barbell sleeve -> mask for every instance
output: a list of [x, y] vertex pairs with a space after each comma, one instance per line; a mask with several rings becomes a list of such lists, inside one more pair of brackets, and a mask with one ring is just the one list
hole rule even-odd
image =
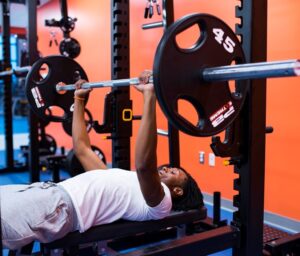
[[268, 78], [283, 77], [300, 76], [300, 60], [287, 60], [285, 61], [261, 62], [256, 63], [242, 64], [225, 66], [206, 68], [201, 72], [202, 79], [209, 82], [216, 82], [234, 80], [242, 80], [253, 79]]
[[2, 77], [11, 75], [15, 74], [13, 75], [19, 76], [27, 74], [30, 71], [31, 67], [32, 66], [25, 66], [23, 67], [16, 67], [16, 68], [3, 71], [0, 72], [0, 77]]

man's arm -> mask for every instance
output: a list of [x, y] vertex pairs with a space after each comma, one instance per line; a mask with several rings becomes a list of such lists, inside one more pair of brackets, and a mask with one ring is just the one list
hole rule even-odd
[[137, 137], [136, 141], [135, 152], [135, 165], [142, 193], [148, 205], [153, 207], [159, 204], [162, 200], [164, 196], [164, 191], [160, 181], [160, 178], [157, 171], [157, 156], [156, 152], [157, 148], [157, 137], [156, 114], [156, 97], [154, 91], [153, 84], [141, 84], [135, 87], [143, 93], [144, 100], [143, 113], [140, 126]]
[[106, 169], [107, 167], [99, 157], [94, 152], [91, 147], [90, 140], [87, 132], [86, 125], [84, 117], [84, 111], [85, 107], [84, 100], [91, 90], [86, 89], [80, 89], [80, 87], [85, 81], [80, 80], [76, 84], [77, 90], [75, 91], [74, 98], [74, 108], [72, 126], [72, 131], [73, 149], [77, 158], [79, 160], [85, 171], [93, 170], [98, 169]]

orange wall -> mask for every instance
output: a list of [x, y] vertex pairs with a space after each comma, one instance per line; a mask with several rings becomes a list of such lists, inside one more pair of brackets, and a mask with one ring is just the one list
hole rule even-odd
[[[297, 118], [299, 105], [295, 102], [300, 91], [297, 86], [298, 79], [294, 78], [268, 80], [267, 124], [274, 126], [274, 133], [267, 135], [265, 208], [269, 211], [298, 220], [300, 219], [300, 205], [293, 200], [300, 196], [297, 183], [300, 178], [300, 174], [297, 162], [298, 145], [300, 141], [299, 129], [300, 123]], [[110, 79], [110, 1], [101, 1], [91, 0], [87, 2], [76, 0], [68, 0], [69, 16], [78, 18], [75, 29], [71, 35], [81, 42], [82, 52], [76, 60], [83, 66], [87, 73], [90, 81], [97, 81]], [[222, 192], [223, 197], [231, 200], [235, 192], [232, 188], [234, 175], [231, 167], [224, 167], [220, 158], [216, 159], [216, 167], [207, 167], [207, 156], [210, 151], [210, 138], [196, 138], [180, 133], [181, 160], [182, 166], [189, 170], [199, 183], [203, 191], [210, 193], [217, 190]], [[297, 11], [300, 7], [300, 2], [295, 0], [287, 0], [283, 3], [279, 0], [273, 0], [269, 2], [268, 29], [268, 60], [274, 60], [296, 58], [300, 51], [298, 28], [300, 18]], [[161, 28], [150, 30], [142, 30], [140, 26], [147, 21], [142, 18], [146, 1], [130, 0], [130, 10], [131, 14], [130, 21], [131, 77], [137, 76], [143, 69], [151, 69], [156, 47], [163, 32]], [[183, 0], [175, 0], [175, 19], [187, 14], [197, 12], [204, 12], [212, 14], [222, 19], [233, 28], [236, 21], [234, 10], [238, 1], [202, 0], [193, 0], [188, 3]], [[38, 17], [39, 21], [39, 48], [44, 55], [58, 53], [58, 48], [49, 48], [49, 28], [44, 27], [44, 19], [60, 17], [58, 0], [54, 0], [39, 9]], [[107, 90], [94, 90], [87, 105], [96, 120], [102, 120], [103, 104], [102, 100]], [[60, 124], [51, 124], [47, 130], [51, 135], [60, 133], [59, 144], [71, 148], [71, 140], [63, 131]], [[109, 141], [103, 141], [100, 135], [92, 132], [91, 136], [93, 143], [101, 147], [110, 161], [111, 149]], [[159, 157], [159, 163], [168, 163], [167, 142], [166, 137], [159, 137], [158, 143]], [[133, 102], [134, 114], [141, 114], [142, 97], [132, 88], [131, 95]], [[158, 128], [167, 129], [167, 121], [158, 108]], [[198, 162], [198, 154], [200, 150], [206, 152], [206, 164], [201, 166]], [[138, 121], [134, 123], [134, 134], [132, 138], [132, 156], [134, 151], [135, 137], [137, 133]], [[156, 15], [151, 21], [160, 20]], [[131, 163], [134, 169], [134, 158]]]
[[[77, 0], [68, 1], [68, 8], [69, 16], [78, 19], [76, 23], [75, 30], [71, 32], [71, 36], [79, 41], [81, 46], [81, 52], [76, 61], [83, 67], [87, 74], [90, 81], [105, 80], [110, 79], [110, 6], [109, 1], [101, 1], [101, 5], [95, 1], [89, 1], [89, 5], [85, 2]], [[50, 31], [55, 31], [57, 39], [59, 43], [62, 37], [62, 31], [58, 28], [50, 28], [44, 26], [44, 20], [54, 18], [58, 20], [61, 18], [60, 8], [58, 0], [54, 0], [38, 9], [38, 47], [44, 56], [55, 54], [59, 54], [59, 50], [57, 46], [49, 47]], [[92, 113], [94, 119], [102, 123], [103, 101], [97, 99], [103, 99], [105, 94], [110, 90], [106, 89], [96, 90], [91, 94], [87, 107]], [[72, 142], [70, 137], [65, 134], [60, 123], [51, 123], [47, 128], [47, 132], [53, 135], [58, 134], [59, 144], [68, 148], [72, 148]], [[108, 161], [111, 162], [111, 142], [102, 139], [103, 135], [99, 135], [92, 131], [90, 132], [94, 144], [102, 149]]]

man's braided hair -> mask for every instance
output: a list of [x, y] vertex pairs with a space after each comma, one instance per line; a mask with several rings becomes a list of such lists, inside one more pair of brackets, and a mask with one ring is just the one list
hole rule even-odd
[[[181, 167], [175, 167], [180, 169], [187, 175], [187, 179], [182, 188], [183, 190], [183, 195], [177, 198], [173, 198], [172, 201], [172, 210], [179, 211], [185, 211], [193, 209], [198, 209], [204, 205], [203, 200], [203, 196], [201, 191], [198, 185], [191, 175], [184, 169]], [[173, 167], [169, 165], [163, 165], [158, 167], [158, 171], [164, 167]]]

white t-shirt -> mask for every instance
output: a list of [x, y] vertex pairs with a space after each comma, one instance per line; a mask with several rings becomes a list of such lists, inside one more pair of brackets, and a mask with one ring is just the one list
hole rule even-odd
[[163, 182], [162, 184], [165, 194], [164, 198], [158, 206], [151, 207], [146, 204], [141, 191], [136, 172], [113, 168], [114, 169], [88, 171], [59, 183], [69, 194], [71, 198], [78, 217], [79, 225], [79, 231], [83, 232], [93, 226], [113, 222], [119, 219], [123, 219], [136, 221], [140, 221], [154, 219], [160, 219], [165, 217], [170, 213], [172, 206], [171, 195], [167, 186]]

